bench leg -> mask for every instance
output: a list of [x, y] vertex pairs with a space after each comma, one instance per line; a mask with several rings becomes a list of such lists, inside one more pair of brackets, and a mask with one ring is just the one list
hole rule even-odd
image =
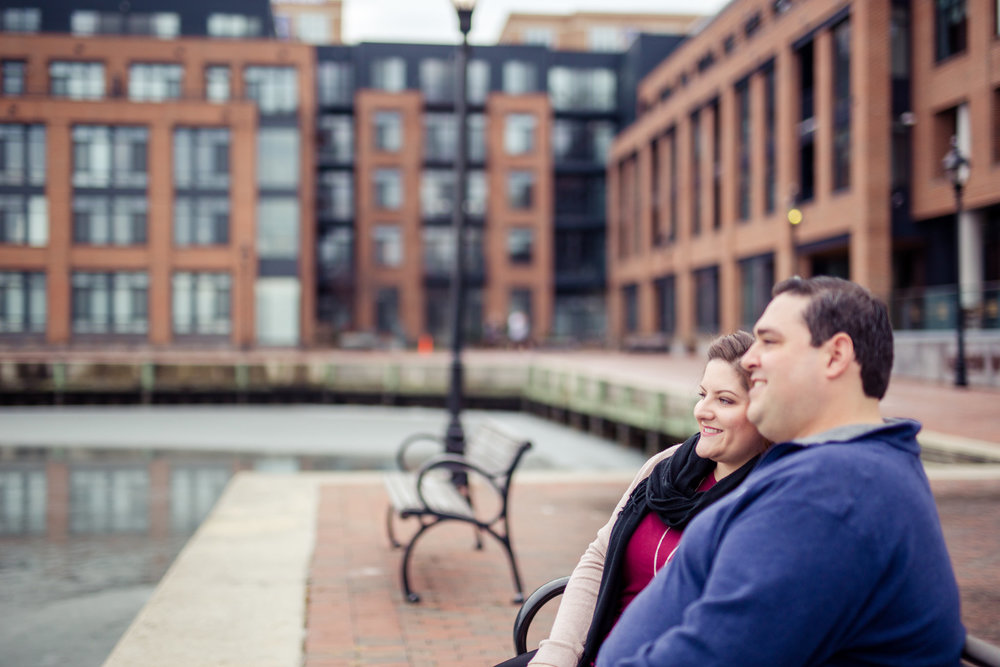
[[387, 509], [386, 518], [387, 535], [391, 548], [398, 549], [402, 547], [402, 546], [396, 539], [394, 535], [393, 522], [395, 512], [394, 508], [391, 504]]
[[501, 543], [507, 553], [511, 569], [515, 592], [515, 596], [513, 600], [514, 604], [520, 604], [524, 602], [523, 588], [516, 560], [508, 533], [502, 536], [490, 528], [485, 528], [489, 533]]
[[425, 523], [421, 522], [421, 526], [412, 538], [406, 548], [402, 559], [401, 568], [401, 577], [404, 597], [408, 603], [418, 603], [420, 600], [420, 596], [411, 590], [409, 579], [409, 566], [410, 558], [417, 540], [426, 530], [441, 521], [434, 521], [430, 523]]

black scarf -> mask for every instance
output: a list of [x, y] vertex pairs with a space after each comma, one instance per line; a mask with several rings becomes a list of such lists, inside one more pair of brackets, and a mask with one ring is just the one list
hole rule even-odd
[[755, 457], [735, 471], [719, 481], [707, 491], [697, 492], [698, 488], [717, 465], [714, 461], [700, 457], [694, 452], [701, 434], [695, 434], [682, 444], [672, 456], [656, 465], [649, 477], [646, 487], [646, 505], [657, 513], [669, 528], [682, 529], [700, 512], [738, 486], [756, 465], [759, 456]]

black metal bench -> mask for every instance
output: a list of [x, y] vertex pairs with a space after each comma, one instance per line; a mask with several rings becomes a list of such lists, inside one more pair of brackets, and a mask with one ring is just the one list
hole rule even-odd
[[[408, 602], [419, 602], [420, 598], [409, 586], [409, 563], [416, 542], [428, 529], [445, 521], [457, 521], [472, 524], [476, 529], [476, 548], [482, 548], [480, 533], [484, 531], [495, 538], [504, 548], [509, 560], [516, 594], [514, 602], [522, 602], [524, 598], [520, 576], [511, 544], [508, 520], [508, 503], [511, 480], [515, 469], [532, 444], [505, 431], [495, 423], [487, 421], [478, 426], [466, 438], [464, 456], [444, 453], [444, 439], [430, 434], [416, 434], [403, 441], [396, 456], [398, 470], [385, 473], [384, 480], [390, 503], [387, 513], [387, 531], [390, 543], [395, 549], [404, 546], [394, 538], [393, 519], [418, 518], [419, 528], [405, 546], [401, 567], [401, 578], [404, 595]], [[416, 467], [407, 463], [407, 452], [416, 442], [433, 442], [440, 452]], [[484, 517], [476, 513], [472, 490], [490, 492], [494, 497], [488, 507], [497, 511]], [[463, 473], [481, 483], [461, 485], [455, 483], [454, 473]]]
[[[537, 589], [527, 598], [519, 610], [514, 622], [513, 637], [516, 656], [527, 652], [527, 637], [532, 621], [545, 604], [563, 593], [570, 578], [568, 575], [548, 582]], [[962, 664], [974, 667], [1000, 667], [1000, 648], [972, 635], [967, 635], [961, 658]]]

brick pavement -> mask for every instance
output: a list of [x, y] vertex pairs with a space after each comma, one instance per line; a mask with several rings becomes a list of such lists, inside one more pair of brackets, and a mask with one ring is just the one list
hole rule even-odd
[[[403, 601], [399, 586], [400, 551], [388, 549], [384, 528], [385, 494], [380, 484], [372, 482], [358, 485], [330, 484], [321, 489], [316, 544], [309, 581], [304, 663], [308, 667], [342, 667], [366, 665], [408, 665], [438, 667], [457, 665], [492, 665], [512, 653], [511, 626], [516, 613], [508, 567], [501, 547], [490, 541], [481, 553], [472, 549], [473, 537], [467, 526], [440, 526], [423, 537], [415, 552], [411, 574], [414, 587], [424, 598], [417, 606]], [[513, 538], [527, 592], [550, 579], [569, 572], [599, 526], [604, 523], [628, 480], [618, 476], [583, 477], [556, 473], [526, 473], [518, 479], [512, 497]], [[934, 480], [933, 485], [962, 594], [964, 619], [969, 631], [996, 643], [1000, 638], [1000, 479], [970, 480]], [[553, 610], [538, 617], [530, 643], [543, 636]]]

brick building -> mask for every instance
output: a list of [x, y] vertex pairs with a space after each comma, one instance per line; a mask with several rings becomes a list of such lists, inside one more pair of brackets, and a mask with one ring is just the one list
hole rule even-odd
[[[930, 336], [955, 326], [955, 197], [941, 165], [953, 134], [971, 161], [961, 225], [962, 290], [969, 323], [980, 330], [997, 327], [997, 282], [1000, 278], [1000, 71], [990, 66], [1000, 58], [998, 3], [984, 0], [931, 3], [884, 0], [845, 3], [833, 0], [741, 0], [731, 3], [640, 82], [638, 89], [639, 118], [616, 138], [608, 164], [609, 236], [609, 329], [613, 341], [654, 335], [689, 348], [719, 331], [751, 326], [765, 305], [774, 282], [796, 273], [841, 275], [868, 286], [891, 303], [896, 327]], [[802, 223], [788, 224], [792, 209]]]

